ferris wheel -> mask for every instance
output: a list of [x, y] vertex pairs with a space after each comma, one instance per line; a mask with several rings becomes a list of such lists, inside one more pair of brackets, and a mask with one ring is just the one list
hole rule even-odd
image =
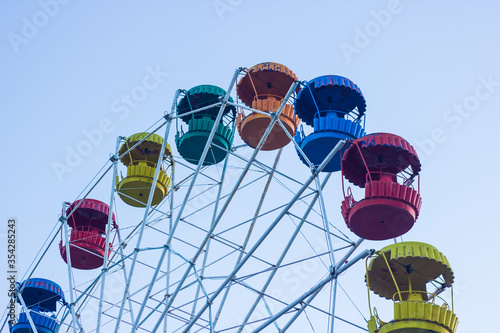
[[[453, 284], [453, 273], [445, 257], [430, 244], [400, 241], [377, 252], [365, 240], [391, 240], [406, 233], [417, 220], [421, 202], [417, 180], [421, 166], [415, 151], [404, 138], [388, 133], [366, 134], [364, 127], [366, 103], [359, 87], [349, 79], [333, 74], [301, 82], [290, 69], [280, 64], [270, 62], [236, 70], [227, 89], [208, 84], [176, 90], [170, 111], [148, 130], [117, 138], [116, 147], [106, 167], [88, 189], [75, 201], [63, 203], [57, 234], [46, 248], [59, 247], [59, 281], [38, 278], [35, 269], [18, 286], [17, 300], [21, 306], [21, 314], [8, 323], [11, 332], [303, 332], [331, 332], [338, 330], [349, 332], [418, 332], [455, 332], [457, 320], [450, 306], [436, 306], [437, 295]], [[351, 295], [348, 284], [357, 279], [366, 287], [361, 293], [366, 300], [366, 288], [404, 308], [385, 322], [374, 311], [358, 307], [358, 295]], [[354, 189], [330, 185], [335, 177], [351, 183]], [[98, 187], [108, 188], [109, 199], [93, 196]], [[414, 303], [430, 313], [414, 318]], [[437, 284], [437, 292], [427, 292], [426, 284]], [[349, 274], [354, 267], [361, 268], [362, 275]], [[356, 199], [355, 186], [365, 193]], [[336, 193], [340, 196], [332, 201], [330, 193]], [[42, 266], [48, 259], [42, 256], [39, 261]]]

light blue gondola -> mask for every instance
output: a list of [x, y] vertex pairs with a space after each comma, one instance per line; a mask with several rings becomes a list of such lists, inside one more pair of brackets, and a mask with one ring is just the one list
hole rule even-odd
[[[183, 129], [177, 122], [178, 129], [175, 139], [176, 144], [179, 154], [188, 162], [194, 164], [198, 164], [213, 127], [217, 126], [215, 134], [212, 141], [212, 145], [209, 150], [204, 160], [203, 165], [211, 165], [216, 164], [224, 160], [232, 146], [234, 135], [233, 129], [236, 115], [236, 108], [231, 105], [226, 106], [223, 111], [223, 117], [218, 124], [214, 124], [221, 106], [216, 104], [226, 95], [226, 91], [219, 87], [211, 85], [199, 85], [187, 91], [184, 96], [177, 105], [177, 113], [182, 121], [189, 125], [185, 133]], [[190, 112], [205, 108], [203, 111], [192, 113]], [[233, 98], [229, 97], [229, 102], [233, 102]]]

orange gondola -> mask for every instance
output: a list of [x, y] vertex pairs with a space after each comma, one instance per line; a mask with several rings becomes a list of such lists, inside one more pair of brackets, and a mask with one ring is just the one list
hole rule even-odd
[[282, 127], [276, 122], [265, 142], [261, 148], [263, 150], [273, 150], [281, 148], [288, 144], [296, 132], [300, 121], [294, 111], [293, 105], [287, 103], [284, 99], [293, 82], [298, 80], [295, 74], [289, 69], [281, 64], [269, 62], [265, 62], [254, 66], [247, 70], [246, 74], [239, 82], [237, 86], [237, 93], [242, 102], [248, 107], [263, 112], [257, 112], [253, 111], [249, 114], [245, 115], [242, 110], [238, 112], [237, 120], [237, 126], [240, 136], [245, 143], [254, 149], [257, 146], [271, 121], [270, 113], [278, 110], [282, 103], [286, 103], [279, 117]]

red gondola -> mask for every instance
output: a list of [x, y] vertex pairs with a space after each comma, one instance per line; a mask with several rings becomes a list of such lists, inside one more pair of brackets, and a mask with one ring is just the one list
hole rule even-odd
[[341, 163], [343, 177], [355, 185], [365, 189], [365, 198], [359, 201], [355, 201], [349, 188], [347, 195], [344, 190], [344, 200], [341, 206], [342, 215], [349, 229], [357, 235], [363, 238], [373, 240], [384, 240], [399, 236], [410, 230], [418, 217], [421, 204], [421, 199], [418, 186], [414, 188], [412, 184], [418, 176], [421, 165], [415, 150], [406, 140], [396, 135], [387, 133], [374, 133], [354, 140], [344, 154]]
[[[69, 244], [70, 248], [71, 267], [85, 270], [97, 268], [103, 265], [106, 243], [105, 237], [109, 214], [109, 206], [101, 201], [90, 199], [83, 200], [78, 200], [73, 203], [67, 208], [66, 213], [68, 215], [74, 210], [73, 214], [70, 215], [67, 221], [68, 225], [71, 229]], [[59, 246], [61, 255], [64, 261], [67, 262], [67, 248], [62, 239]], [[112, 219], [112, 227], [117, 228], [114, 213]], [[108, 257], [111, 252], [112, 244], [108, 243]]]

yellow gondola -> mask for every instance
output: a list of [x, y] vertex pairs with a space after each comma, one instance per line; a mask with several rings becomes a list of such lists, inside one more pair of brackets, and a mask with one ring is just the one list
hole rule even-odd
[[[387, 299], [392, 299], [394, 303], [394, 319], [388, 323], [380, 320], [376, 311], [371, 311], [371, 316], [368, 322], [369, 333], [455, 333], [459, 321], [453, 310], [453, 303], [449, 304], [438, 295], [447, 288], [452, 286], [454, 278], [453, 272], [446, 257], [434, 247], [428, 244], [417, 242], [402, 242], [390, 245], [377, 252], [367, 267], [366, 281], [368, 288], [378, 295]], [[427, 292], [427, 287], [431, 282], [438, 287], [432, 292]]]
[[148, 201], [149, 196], [159, 158], [162, 154], [162, 164], [160, 168], [151, 203], [152, 206], [159, 204], [167, 194], [171, 181], [171, 174], [173, 167], [172, 151], [170, 145], [166, 143], [165, 151], [161, 153], [161, 149], [163, 142], [163, 138], [159, 135], [147, 133], [137, 133], [127, 138], [120, 148], [119, 153], [122, 163], [127, 166], [127, 176], [117, 180], [117, 187], [118, 193], [124, 202], [135, 207], [145, 207]]

